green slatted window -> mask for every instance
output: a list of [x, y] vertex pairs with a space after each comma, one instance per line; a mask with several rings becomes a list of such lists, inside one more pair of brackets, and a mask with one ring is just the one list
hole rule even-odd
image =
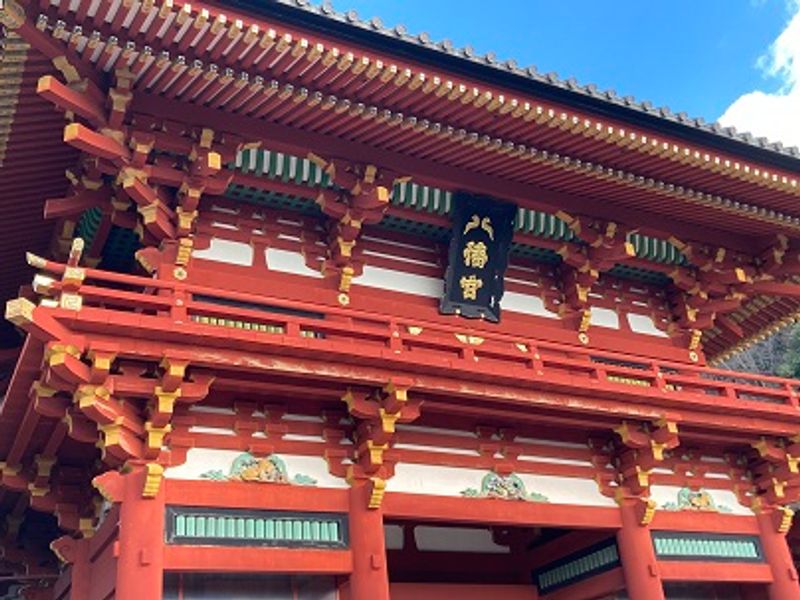
[[613, 538], [577, 552], [543, 567], [533, 574], [540, 594], [545, 594], [614, 568], [620, 565], [620, 560], [616, 543]]
[[345, 514], [323, 513], [306, 513], [203, 508], [169, 506], [167, 510], [166, 540], [169, 544], [192, 545], [248, 546], [313, 547], [342, 548], [347, 547], [347, 518]]
[[717, 562], [763, 562], [763, 553], [757, 536], [718, 534], [686, 533], [682, 532], [653, 532], [652, 535], [655, 552], [657, 557], [664, 560], [691, 560]]

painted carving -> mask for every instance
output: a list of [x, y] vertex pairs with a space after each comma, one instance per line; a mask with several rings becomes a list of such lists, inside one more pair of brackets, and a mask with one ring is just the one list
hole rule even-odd
[[662, 508], [666, 510], [677, 511], [689, 510], [728, 513], [732, 512], [729, 507], [722, 505], [717, 505], [712, 496], [705, 489], [692, 490], [687, 487], [683, 487], [678, 493], [677, 498], [677, 502], [669, 502], [664, 504]]
[[482, 478], [480, 491], [474, 488], [467, 488], [460, 493], [465, 497], [482, 498], [494, 498], [508, 500], [519, 500], [537, 502], [548, 502], [548, 498], [545, 496], [536, 492], [528, 492], [524, 483], [519, 476], [512, 474], [505, 476], [500, 475], [496, 473], [488, 473]]
[[308, 475], [297, 474], [290, 478], [284, 461], [278, 456], [273, 454], [262, 458], [255, 457], [249, 453], [242, 453], [232, 463], [227, 475], [221, 470], [210, 470], [200, 475], [201, 478], [217, 481], [235, 481], [303, 485], [311, 486], [316, 485], [317, 481]]

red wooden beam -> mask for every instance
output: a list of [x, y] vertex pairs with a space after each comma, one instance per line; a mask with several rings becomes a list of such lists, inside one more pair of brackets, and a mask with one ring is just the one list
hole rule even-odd
[[[229, 482], [222, 484], [212, 481], [165, 479], [165, 500], [168, 505], [173, 504], [183, 506], [241, 508], [272, 510], [286, 510], [316, 512], [348, 512], [348, 489], [329, 489], [287, 485], [261, 485], [249, 483]], [[264, 493], [253, 493], [261, 490]]]
[[37, 87], [37, 92], [40, 96], [56, 105], [64, 111], [70, 111], [85, 119], [94, 127], [102, 127], [105, 123], [105, 112], [102, 105], [98, 104], [86, 94], [77, 91], [63, 84], [51, 75], [45, 75], [38, 80]]
[[723, 563], [692, 561], [659, 561], [658, 566], [662, 580], [667, 581], [729, 582], [750, 583], [770, 583], [773, 579], [769, 564], [760, 564], [739, 562]]
[[383, 509], [385, 518], [412, 519], [411, 520], [456, 523], [478, 523], [499, 525], [564, 527], [586, 529], [616, 529], [622, 525], [618, 508], [608, 507], [573, 506], [547, 503], [525, 502], [506, 502], [488, 499], [433, 496], [418, 494], [387, 492], [383, 502]]
[[731, 533], [746, 535], [755, 535], [759, 534], [758, 523], [753, 515], [735, 515], [702, 511], [671, 511], [657, 510], [650, 526], [652, 530], [666, 530], [692, 532], [708, 532]]
[[601, 542], [615, 535], [615, 530], [599, 530], [595, 531], [587, 530], [577, 530], [569, 532], [545, 543], [534, 547], [530, 551], [531, 561], [529, 566], [533, 570], [543, 567], [580, 550]]
[[302, 573], [315, 574], [349, 574], [352, 570], [352, 558], [350, 550], [293, 549], [271, 548], [195, 546], [165, 545], [164, 550], [164, 569], [188, 572], [215, 572], [219, 573], [242, 572]]
[[81, 190], [69, 197], [48, 199], [45, 203], [44, 210], [44, 219], [50, 219], [66, 217], [77, 215], [90, 208], [104, 204], [110, 198], [110, 191], [104, 188], [97, 190]]
[[93, 131], [78, 123], [71, 123], [65, 127], [64, 132], [63, 140], [72, 146], [93, 156], [114, 161], [116, 163], [121, 163], [130, 159], [130, 154], [129, 150], [116, 140], [108, 136]]

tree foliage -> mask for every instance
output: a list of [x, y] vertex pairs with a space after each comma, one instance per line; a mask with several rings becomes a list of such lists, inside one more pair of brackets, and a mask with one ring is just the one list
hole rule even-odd
[[794, 326], [785, 328], [766, 339], [735, 355], [724, 362], [720, 366], [731, 370], [787, 377], [800, 377], [800, 327]]

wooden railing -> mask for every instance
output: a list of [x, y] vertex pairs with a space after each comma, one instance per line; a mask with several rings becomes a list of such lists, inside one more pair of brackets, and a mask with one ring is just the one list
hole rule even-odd
[[[451, 325], [423, 319], [411, 319], [306, 301], [252, 295], [176, 281], [164, 281], [85, 268], [86, 278], [78, 290], [83, 300], [83, 321], [94, 315], [108, 323], [125, 320], [124, 313], [135, 313], [166, 320], [163, 328], [185, 334], [218, 332], [219, 344], [240, 347], [240, 343], [279, 345], [296, 355], [301, 352], [336, 357], [344, 362], [384, 364], [388, 361], [404, 365], [411, 372], [432, 372], [459, 377], [490, 378], [497, 381], [513, 380], [520, 386], [535, 384], [535, 389], [550, 389], [564, 393], [581, 393], [581, 389], [605, 397], [632, 397], [656, 406], [697, 407], [720, 412], [732, 410], [798, 414], [799, 380], [749, 374], [584, 347], [536, 340], [532, 331], [530, 336], [469, 331], [467, 322], [455, 321]], [[48, 262], [44, 270], [54, 275], [64, 274], [65, 265]], [[57, 298], [64, 284], [54, 280], [47, 285], [48, 294]]]

